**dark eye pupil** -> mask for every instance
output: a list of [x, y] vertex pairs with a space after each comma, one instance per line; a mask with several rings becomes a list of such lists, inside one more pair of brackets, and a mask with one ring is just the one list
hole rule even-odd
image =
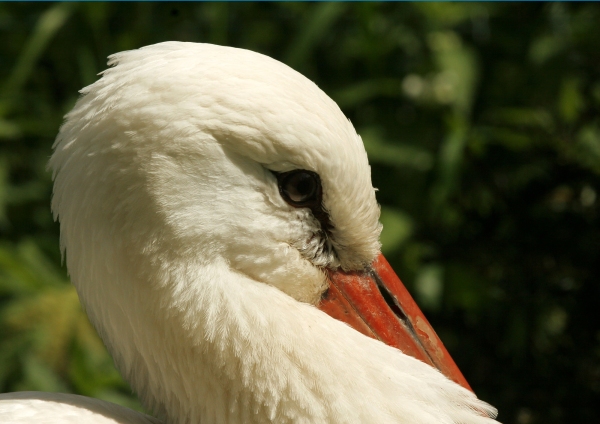
[[310, 175], [303, 173], [297, 173], [289, 178], [286, 182], [284, 189], [292, 201], [297, 202], [303, 202], [310, 198], [314, 194], [315, 190], [315, 183], [314, 179]]
[[297, 171], [291, 171], [280, 175], [280, 190], [282, 195], [286, 201], [294, 206], [306, 206], [317, 199], [319, 191], [319, 180], [317, 174], [309, 171], [299, 170]]

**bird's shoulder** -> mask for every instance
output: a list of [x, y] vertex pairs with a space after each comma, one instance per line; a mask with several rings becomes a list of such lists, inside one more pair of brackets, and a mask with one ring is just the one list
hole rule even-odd
[[15, 392], [0, 394], [0, 421], [4, 424], [126, 424], [162, 424], [157, 419], [122, 406], [102, 400], [71, 394], [39, 392]]

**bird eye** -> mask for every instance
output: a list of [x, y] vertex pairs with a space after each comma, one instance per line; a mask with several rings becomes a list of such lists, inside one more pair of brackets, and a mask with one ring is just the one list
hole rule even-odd
[[320, 202], [321, 188], [320, 179], [317, 173], [304, 170], [296, 170], [277, 174], [279, 189], [281, 195], [287, 203], [295, 207], [307, 207], [316, 206], [316, 203]]

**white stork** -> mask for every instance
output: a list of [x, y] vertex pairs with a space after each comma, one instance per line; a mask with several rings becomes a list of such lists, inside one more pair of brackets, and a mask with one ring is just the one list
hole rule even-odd
[[338, 423], [493, 424], [496, 409], [477, 399], [426, 321], [379, 251], [380, 218], [365, 148], [355, 130], [336, 104], [312, 82], [278, 61], [251, 51], [205, 44], [167, 42], [113, 55], [100, 80], [82, 90], [82, 95], [60, 129], [50, 163], [54, 180], [53, 211], [61, 226], [61, 244], [72, 281], [91, 320], [114, 359], [116, 366], [156, 419], [109, 403], [73, 395], [27, 392], [0, 395], [0, 423], [46, 423], [166, 423], [170, 424], [225, 423]]

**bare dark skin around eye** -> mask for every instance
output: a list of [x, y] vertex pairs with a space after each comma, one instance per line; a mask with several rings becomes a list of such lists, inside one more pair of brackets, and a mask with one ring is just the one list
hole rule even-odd
[[283, 199], [292, 206], [298, 208], [309, 208], [316, 219], [320, 222], [322, 231], [330, 236], [333, 227], [329, 215], [322, 205], [322, 190], [321, 181], [319, 175], [313, 171], [303, 170], [294, 170], [286, 172], [280, 173], [273, 172], [278, 181], [279, 191]]

